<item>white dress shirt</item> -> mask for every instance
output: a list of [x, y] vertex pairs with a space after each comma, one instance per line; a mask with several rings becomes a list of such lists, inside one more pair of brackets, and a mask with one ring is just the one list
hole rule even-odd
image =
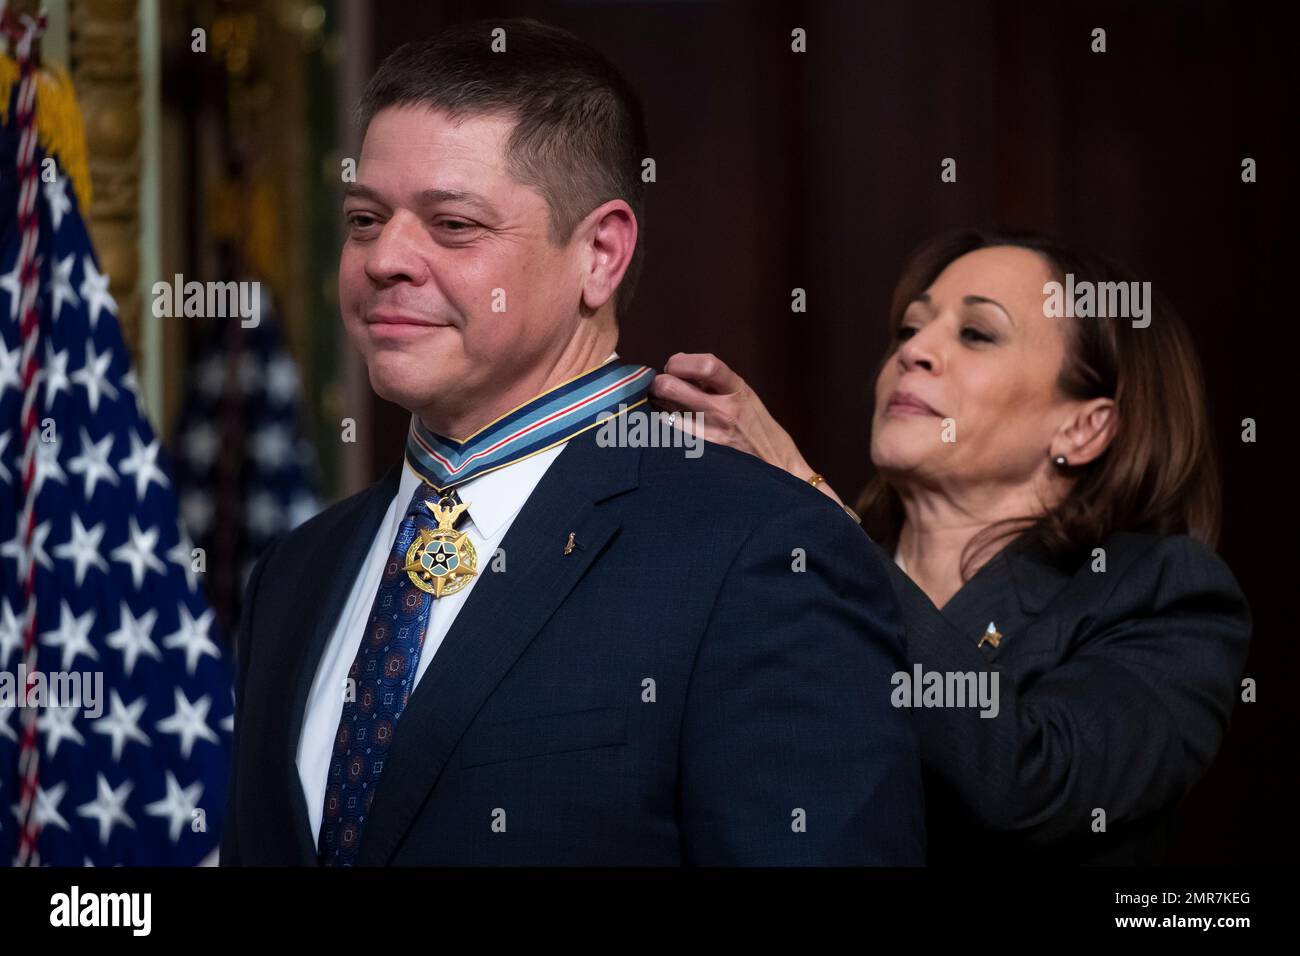
[[[345, 682], [361, 642], [388, 557], [410, 501], [421, 479], [404, 463], [399, 489], [389, 506], [335, 628], [324, 649], [307, 701], [297, 752], [296, 763], [307, 807], [314, 841], [318, 840], [328, 774], [335, 738], [343, 708]], [[467, 504], [468, 522], [460, 527], [467, 532], [477, 554], [478, 572], [463, 589], [432, 601], [427, 629], [412, 688], [419, 682], [479, 578], [488, 571], [493, 554], [544, 473], [565, 446], [561, 444], [457, 486], [458, 497]]]

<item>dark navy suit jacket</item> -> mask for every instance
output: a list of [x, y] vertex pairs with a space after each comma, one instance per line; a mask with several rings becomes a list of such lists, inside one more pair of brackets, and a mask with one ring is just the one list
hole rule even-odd
[[[920, 864], [924, 858], [919, 749], [909, 714], [890, 705], [891, 675], [906, 667], [901, 616], [885, 569], [860, 528], [822, 493], [757, 459], [711, 443], [692, 461], [678, 448], [600, 448], [592, 430], [572, 440], [550, 467], [505, 536], [505, 570], [494, 572], [482, 555], [479, 579], [405, 709], [359, 848], [361, 865]], [[238, 639], [235, 750], [221, 855], [225, 865], [313, 865], [316, 856], [295, 760], [306, 700], [322, 651], [399, 481], [398, 467], [376, 485], [317, 516], [270, 548], [250, 576]]]

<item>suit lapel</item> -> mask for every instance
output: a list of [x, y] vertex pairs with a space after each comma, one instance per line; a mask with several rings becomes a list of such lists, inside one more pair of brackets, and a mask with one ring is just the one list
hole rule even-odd
[[1022, 631], [1050, 602], [1067, 582], [1069, 575], [1056, 566], [1045, 554], [1021, 541], [1014, 541], [977, 571], [943, 608], [941, 614], [977, 645], [991, 622], [1009, 640]]
[[1008, 561], [1022, 607], [1028, 615], [1036, 615], [1042, 612], [1060, 593], [1070, 580], [1072, 573], [1055, 562], [1039, 550], [1020, 548], [1010, 553]]
[[294, 599], [310, 616], [297, 635], [301, 644], [293, 654], [292, 695], [282, 695], [288, 709], [274, 725], [285, 728], [286, 737], [278, 743], [287, 775], [280, 783], [285, 787], [294, 819], [294, 839], [302, 864], [311, 866], [316, 860], [315, 835], [312, 831], [296, 763], [297, 751], [307, 698], [329, 637], [336, 626], [382, 520], [398, 488], [402, 467], [400, 463], [389, 470], [379, 482], [357, 499], [355, 508], [343, 513], [333, 527], [320, 530], [326, 540], [321, 542], [319, 552], [325, 559], [319, 573], [310, 577], [303, 592]]
[[1016, 588], [1008, 562], [1008, 554], [1004, 551], [988, 561], [972, 576], [942, 608], [941, 614], [969, 640], [978, 646], [989, 623], [994, 623], [997, 630], [1005, 636], [1017, 633], [1024, 621], [1018, 602], [1009, 600]]
[[[382, 865], [389, 863], [467, 727], [503, 677], [618, 531], [618, 522], [600, 510], [599, 502], [636, 487], [640, 455], [635, 449], [598, 449], [592, 430], [573, 438], [547, 471], [512, 524], [501, 545], [507, 556], [506, 572], [494, 573], [484, 564], [475, 586], [407, 704], [367, 821], [358, 856], [358, 865]], [[574, 533], [576, 546], [569, 554], [563, 553], [570, 533]]]

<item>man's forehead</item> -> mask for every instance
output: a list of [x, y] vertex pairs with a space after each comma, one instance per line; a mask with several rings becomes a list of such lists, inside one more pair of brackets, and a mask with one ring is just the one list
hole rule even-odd
[[447, 112], [418, 105], [386, 108], [375, 114], [367, 129], [358, 166], [358, 183], [345, 190], [345, 195], [382, 201], [396, 199], [429, 204], [457, 201], [480, 205], [487, 211], [520, 201], [533, 204], [519, 194], [530, 191], [510, 174], [505, 159], [505, 144], [514, 121], [498, 115], [475, 115], [452, 117]]
[[362, 145], [362, 159], [414, 152], [444, 154], [450, 158], [460, 157], [499, 167], [503, 166], [505, 145], [514, 124], [513, 118], [500, 114], [477, 114], [454, 116], [445, 111], [418, 104], [403, 104], [378, 111], [368, 125]]
[[[420, 189], [404, 199], [416, 207], [433, 206], [445, 203], [456, 203], [475, 208], [486, 214], [496, 214], [499, 210], [488, 196], [472, 188], [451, 184], [453, 185]], [[383, 189], [372, 186], [363, 181], [344, 185], [344, 198], [353, 198], [385, 204], [389, 201], [388, 193]]]
[[442, 203], [458, 203], [478, 208], [488, 216], [549, 215], [546, 197], [535, 187], [514, 177], [506, 161], [506, 143], [515, 123], [514, 117], [498, 113], [478, 113], [456, 116], [418, 104], [383, 108], [369, 121], [357, 169], [357, 182], [344, 185], [344, 196], [373, 200], [386, 206], [435, 207]]

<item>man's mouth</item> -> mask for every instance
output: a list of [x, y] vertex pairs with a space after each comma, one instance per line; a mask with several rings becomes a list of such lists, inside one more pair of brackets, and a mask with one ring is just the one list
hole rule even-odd
[[375, 336], [405, 338], [426, 334], [433, 329], [451, 328], [453, 323], [431, 319], [427, 317], [395, 312], [374, 312], [366, 315], [365, 320], [369, 333]]
[[397, 312], [377, 312], [366, 314], [366, 323], [374, 325], [411, 325], [441, 327], [448, 327], [451, 323], [417, 315]]

